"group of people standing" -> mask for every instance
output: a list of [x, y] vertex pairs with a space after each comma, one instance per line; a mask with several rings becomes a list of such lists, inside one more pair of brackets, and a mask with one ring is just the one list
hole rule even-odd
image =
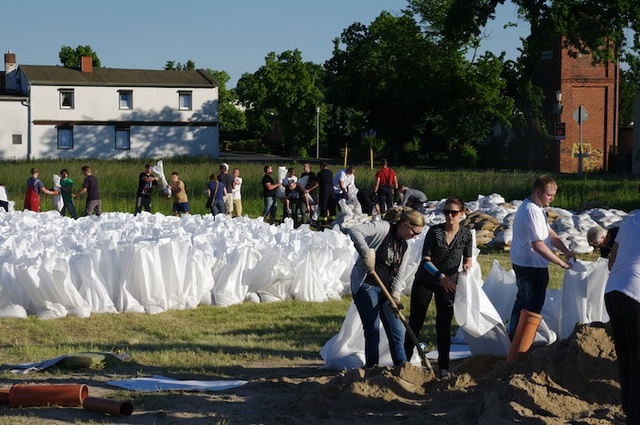
[[[90, 166], [86, 165], [81, 168], [84, 178], [81, 189], [75, 192], [73, 188], [74, 182], [67, 169], [61, 169], [60, 174], [60, 185], [59, 190], [47, 188], [39, 178], [39, 172], [38, 168], [32, 168], [30, 177], [26, 180], [26, 192], [23, 209], [36, 212], [40, 211], [40, 193], [52, 196], [60, 195], [62, 202], [60, 213], [63, 217], [68, 213], [72, 218], [77, 219], [78, 215], [75, 204], [75, 198], [86, 194], [86, 202], [84, 212], [85, 216], [102, 214], [102, 205], [97, 178], [92, 174]], [[223, 162], [220, 166], [220, 172], [218, 176], [212, 175], [206, 189], [207, 196], [212, 196], [217, 201], [209, 208], [213, 214], [224, 213], [229, 215], [242, 216], [241, 192], [242, 180], [239, 169], [235, 167], [233, 174], [229, 174], [229, 166]], [[147, 163], [138, 177], [138, 183], [135, 199], [135, 216], [143, 211], [151, 212], [153, 189], [159, 186], [160, 178], [153, 173], [153, 166]], [[185, 185], [177, 171], [172, 171], [170, 181], [166, 183], [169, 190], [165, 192], [169, 198], [173, 198], [173, 214], [177, 216], [190, 213], [189, 203]], [[0, 207], [8, 212], [8, 197], [5, 185], [0, 183]]]
[[79, 196], [86, 194], [86, 201], [84, 215], [101, 215], [102, 209], [100, 196], [97, 179], [92, 174], [90, 166], [86, 165], [81, 168], [84, 178], [82, 188], [76, 192], [73, 191], [73, 181], [67, 169], [60, 170], [60, 186], [59, 190], [46, 188], [42, 181], [39, 178], [39, 171], [36, 167], [30, 170], [31, 175], [27, 180], [26, 185], [27, 186], [23, 209], [36, 212], [40, 212], [40, 194], [43, 193], [52, 196], [60, 195], [62, 199], [61, 215], [65, 216], [67, 211], [72, 218], [77, 219], [78, 215], [76, 209], [74, 199]]
[[[410, 207], [396, 207], [388, 210], [385, 220], [368, 222], [349, 229], [349, 234], [359, 255], [351, 275], [351, 293], [363, 325], [365, 341], [365, 367], [373, 367], [379, 363], [380, 322], [386, 331], [393, 365], [398, 365], [413, 357], [414, 343], [403, 330], [403, 323], [394, 307], [401, 311], [400, 295], [404, 289], [406, 276], [402, 274], [408, 240], [422, 233], [425, 216]], [[627, 218], [619, 230], [594, 229], [588, 234], [589, 243], [600, 248], [608, 258], [610, 273], [605, 289], [604, 299], [610, 318], [613, 339], [619, 366], [622, 406], [629, 424], [640, 424], [640, 343], [640, 244], [640, 213]], [[424, 239], [421, 262], [414, 278], [411, 294], [408, 325], [415, 335], [419, 335], [431, 300], [435, 298], [438, 369], [442, 377], [448, 374], [453, 305], [459, 274], [468, 272], [473, 262], [473, 242], [470, 230], [459, 224], [465, 213], [463, 200], [458, 197], [449, 197], [443, 205], [444, 223], [430, 227]], [[564, 269], [572, 269], [575, 255], [562, 241], [549, 224], [544, 210], [554, 200], [558, 187], [553, 178], [544, 174], [536, 179], [530, 194], [519, 207], [514, 218], [510, 257], [516, 277], [517, 292], [507, 332], [515, 345], [525, 327], [522, 317], [541, 314], [549, 280], [548, 264], [553, 263]], [[553, 249], [563, 253], [561, 258]], [[381, 283], [388, 291], [380, 290]]]
[[[384, 220], [375, 221], [352, 227], [349, 234], [360, 256], [351, 274], [351, 286], [354, 302], [362, 320], [365, 338], [365, 367], [371, 367], [378, 364], [379, 327], [381, 322], [389, 339], [390, 354], [395, 365], [411, 359], [415, 346], [393, 306], [403, 309], [400, 296], [405, 287], [406, 278], [403, 274], [407, 241], [421, 234], [425, 225], [424, 216], [421, 212], [406, 206], [388, 208]], [[450, 358], [450, 338], [453, 315], [453, 305], [460, 264], [465, 272], [471, 268], [473, 251], [473, 240], [470, 230], [459, 224], [464, 215], [464, 201], [458, 197], [450, 197], [445, 201], [444, 208], [445, 222], [429, 228], [423, 242], [421, 262], [413, 281], [410, 300], [411, 312], [408, 323], [415, 336], [420, 335], [430, 302], [435, 298], [437, 345], [439, 353], [438, 364], [441, 376], [448, 374]], [[386, 293], [390, 293], [394, 302], [386, 298]], [[381, 282], [388, 291], [380, 290]]]
[[[384, 215], [396, 202], [400, 205], [421, 209], [427, 200], [426, 196], [423, 192], [398, 184], [398, 178], [396, 173], [389, 165], [387, 159], [382, 159], [381, 167], [376, 173], [372, 189], [357, 188], [355, 182], [355, 166], [349, 165], [338, 170], [335, 174], [329, 169], [326, 161], [320, 162], [318, 173], [312, 172], [310, 162], [303, 163], [303, 172], [298, 179], [293, 167], [289, 168], [285, 177], [280, 182], [273, 178], [274, 169], [270, 164], [264, 165], [264, 174], [261, 184], [263, 192], [264, 207], [262, 215], [268, 221], [273, 224], [277, 213], [277, 192], [279, 187], [283, 188], [283, 219], [289, 215], [290, 210], [289, 206], [297, 202], [303, 203], [310, 216], [316, 211], [318, 223], [322, 225], [334, 221], [341, 199], [350, 204], [357, 200], [361, 207], [363, 213], [370, 215], [377, 214]], [[306, 177], [303, 185], [299, 183]]]

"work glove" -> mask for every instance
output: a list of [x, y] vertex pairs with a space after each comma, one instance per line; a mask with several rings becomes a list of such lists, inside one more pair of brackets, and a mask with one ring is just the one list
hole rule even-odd
[[403, 310], [404, 308], [404, 307], [400, 300], [400, 296], [401, 294], [397, 292], [393, 292], [392, 295], [392, 297], [394, 301], [397, 306], [398, 310]]
[[376, 256], [375, 251], [375, 250], [370, 248], [368, 249], [363, 250], [362, 255], [363, 264], [367, 272], [367, 273], [371, 273], [375, 271]]

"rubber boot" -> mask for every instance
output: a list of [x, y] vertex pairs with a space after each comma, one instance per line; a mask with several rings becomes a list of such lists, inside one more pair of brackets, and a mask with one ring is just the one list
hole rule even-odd
[[543, 315], [522, 309], [518, 323], [509, 352], [506, 362], [509, 363], [513, 361], [523, 361], [528, 358], [529, 350], [533, 343], [537, 330]]

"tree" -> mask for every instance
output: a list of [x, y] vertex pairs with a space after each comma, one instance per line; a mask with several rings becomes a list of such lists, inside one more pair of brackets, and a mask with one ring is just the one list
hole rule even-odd
[[305, 152], [315, 141], [316, 106], [324, 104], [322, 91], [317, 87], [318, 82], [316, 76], [317, 66], [303, 62], [301, 52], [297, 49], [293, 51], [286, 51], [277, 56], [272, 51], [265, 57], [265, 64], [253, 74], [244, 74], [238, 82], [236, 90], [240, 101], [246, 109], [248, 127], [259, 137], [264, 137], [271, 127], [275, 118], [280, 119], [283, 137], [281, 148], [286, 149], [296, 156]]
[[[517, 82], [518, 88], [514, 91], [513, 80], [509, 83], [512, 94], [517, 92], [519, 97], [514, 98], [518, 113], [512, 117], [523, 116], [527, 126], [527, 136], [536, 141], [551, 139], [545, 126], [542, 110], [543, 95], [541, 89], [534, 84], [534, 78], [541, 52], [554, 40], [563, 37], [563, 46], [571, 55], [591, 54], [594, 64], [616, 61], [623, 58], [626, 51], [640, 51], [640, 3], [636, 0], [620, 0], [604, 2], [600, 0], [511, 0], [519, 9], [519, 16], [531, 26], [531, 34], [523, 40], [523, 47], [515, 67], [508, 63], [507, 75], [514, 69], [518, 70]], [[408, 0], [410, 11], [421, 17], [423, 24], [440, 36], [445, 43], [457, 46], [477, 47], [480, 43], [482, 31], [489, 19], [495, 19], [495, 8], [506, 0]], [[630, 41], [624, 34], [627, 27], [633, 30], [633, 37]]]
[[166, 70], [189, 71], [197, 70], [196, 69], [195, 61], [194, 63], [192, 60], [188, 60], [185, 64], [183, 64], [179, 62], [171, 61], [167, 61], [164, 68]]
[[[630, 125], [634, 120], [634, 106], [637, 96], [640, 95], [640, 56], [636, 56], [628, 55], [624, 61], [629, 65], [629, 68], [625, 70], [621, 70], [620, 87], [619, 121], [620, 125]], [[640, 125], [640, 123], [636, 123], [636, 125]]]
[[101, 67], [101, 62], [97, 55], [92, 49], [89, 45], [83, 46], [78, 46], [75, 50], [68, 46], [62, 46], [59, 55], [59, 59], [62, 65], [69, 68], [74, 68], [79, 69], [81, 66], [81, 57], [86, 56], [90, 56], [92, 59], [92, 65], [95, 67]]
[[220, 126], [219, 129], [221, 133], [225, 133], [241, 131], [246, 129], [246, 118], [244, 113], [237, 106], [238, 100], [234, 90], [227, 90], [226, 85], [230, 78], [227, 72], [207, 69], [208, 74], [215, 78], [219, 85], [218, 118]]
[[[507, 124], [512, 108], [511, 100], [503, 96], [506, 84], [501, 77], [503, 59], [489, 54], [474, 64], [465, 59], [464, 50], [456, 45], [442, 42], [434, 30], [424, 31], [409, 12], [397, 17], [384, 11], [369, 27], [359, 24], [353, 24], [343, 32], [340, 40], [344, 48], [336, 40], [333, 57], [326, 64], [330, 82], [329, 103], [344, 110], [351, 108], [362, 113], [364, 118], [360, 132], [367, 133], [371, 128], [377, 131], [377, 137], [387, 141], [387, 147], [382, 156], [392, 155], [396, 163], [402, 151], [415, 152], [418, 138], [422, 143], [422, 152], [446, 151], [455, 158], [469, 160], [470, 165], [477, 161], [474, 144], [485, 138], [496, 120]], [[353, 143], [361, 143], [357, 138]]]

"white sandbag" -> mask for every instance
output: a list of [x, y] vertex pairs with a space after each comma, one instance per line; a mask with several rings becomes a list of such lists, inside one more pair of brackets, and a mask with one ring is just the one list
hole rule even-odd
[[562, 317], [560, 325], [560, 338], [565, 339], [571, 335], [577, 323], [583, 323], [587, 324], [593, 321], [609, 321], [603, 304], [604, 288], [608, 275], [607, 260], [599, 259], [603, 261], [591, 262], [575, 262], [583, 264], [582, 271], [566, 270], [564, 275], [562, 291]]
[[559, 289], [548, 288], [545, 295], [545, 301], [541, 313], [546, 324], [549, 330], [553, 331], [556, 335], [560, 334], [561, 321], [562, 317], [562, 291]]
[[[283, 180], [286, 176], [288, 171], [287, 167], [281, 166], [279, 166], [278, 169], [277, 178], [274, 183], [282, 183]], [[281, 184], [276, 189], [276, 198], [279, 199], [284, 199], [285, 197], [285, 190], [286, 188]]]
[[0, 308], [0, 318], [27, 318], [28, 316], [27, 311], [21, 305], [13, 304], [3, 304]]
[[54, 195], [52, 199], [52, 200], [54, 207], [57, 211], [61, 211], [64, 204], [63, 205], [63, 200], [61, 194], [60, 176], [58, 175], [53, 175], [53, 189], [58, 192], [58, 195]]
[[92, 312], [101, 313], [116, 313], [117, 310], [103, 283], [102, 279], [98, 274], [98, 267], [94, 262], [95, 254], [88, 253], [84, 253], [70, 258], [69, 263], [70, 268], [77, 290], [90, 307]]
[[483, 290], [498, 313], [504, 323], [508, 322], [511, 316], [512, 311], [517, 292], [515, 272], [513, 270], [507, 271], [501, 266], [498, 260], [494, 260], [492, 267], [483, 284]]
[[610, 321], [604, 302], [604, 292], [609, 274], [608, 263], [608, 259], [602, 258], [598, 258], [587, 271], [587, 294], [586, 317], [588, 323], [595, 322], [601, 322], [605, 323]]
[[[339, 332], [326, 343], [325, 343], [320, 352], [321, 356], [325, 362], [322, 368], [336, 370], [359, 368], [365, 366], [365, 358], [364, 349], [365, 343], [362, 323], [355, 304], [351, 303]], [[380, 324], [379, 365], [386, 366], [392, 366], [393, 364], [389, 350], [388, 341], [384, 327]]]
[[477, 280], [474, 273], [459, 273], [454, 305], [454, 313], [456, 321], [463, 330], [467, 344], [473, 355], [486, 354], [501, 356], [507, 356], [510, 345], [510, 341], [503, 324], [502, 319], [481, 287], [482, 282]]
[[165, 174], [164, 170], [163, 161], [159, 160], [156, 165], [152, 165], [151, 170], [152, 174], [160, 181], [162, 188], [163, 194], [166, 196], [171, 196], [171, 189], [168, 184]]

